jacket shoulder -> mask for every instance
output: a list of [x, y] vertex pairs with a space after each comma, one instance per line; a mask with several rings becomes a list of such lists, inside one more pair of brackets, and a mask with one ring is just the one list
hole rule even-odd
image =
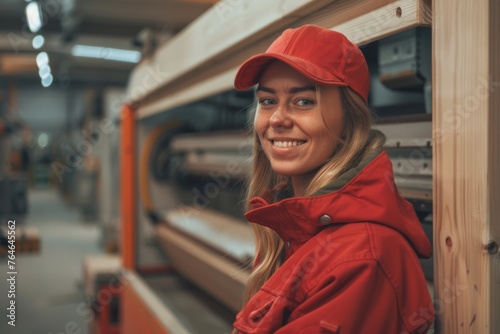
[[338, 256], [330, 265], [325, 263], [324, 274], [312, 283], [307, 295], [309, 295], [315, 291], [322, 285], [340, 276], [349, 275], [345, 270], [349, 268], [355, 272], [367, 271], [376, 272], [391, 286], [396, 299], [401, 320], [410, 328], [417, 323], [422, 323], [424, 318], [426, 322], [431, 321], [434, 310], [432, 302], [428, 291], [425, 277], [417, 255], [410, 242], [399, 232], [389, 227], [373, 223], [347, 224], [336, 232], [330, 231], [323, 237], [336, 241], [339, 251]]
[[389, 227], [375, 223], [365, 222], [346, 224], [340, 227], [328, 228], [323, 231], [313, 238], [315, 246], [321, 246], [335, 251], [335, 263], [351, 260], [364, 259], [383, 260], [397, 256], [414, 258], [418, 264], [418, 258], [415, 251], [408, 240], [399, 232]]

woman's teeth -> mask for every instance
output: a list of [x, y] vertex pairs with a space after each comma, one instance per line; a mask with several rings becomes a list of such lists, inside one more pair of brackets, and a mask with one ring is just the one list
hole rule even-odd
[[280, 147], [284, 147], [284, 148], [288, 147], [292, 147], [301, 145], [305, 143], [304, 141], [278, 141], [274, 140], [273, 142], [273, 146]]

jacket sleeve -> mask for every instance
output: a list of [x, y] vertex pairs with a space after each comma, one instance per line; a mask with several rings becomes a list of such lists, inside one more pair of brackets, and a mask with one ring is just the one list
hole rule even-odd
[[[379, 266], [376, 260], [351, 260], [337, 266], [330, 275], [325, 276], [310, 289], [304, 302], [299, 305], [291, 314], [287, 324], [275, 333], [335, 333], [339, 334], [366, 333], [382, 333], [386, 334], [395, 333], [425, 333], [426, 328], [422, 328], [417, 332], [405, 327], [402, 323], [395, 292], [384, 272]], [[420, 323], [418, 327], [423, 327]]]

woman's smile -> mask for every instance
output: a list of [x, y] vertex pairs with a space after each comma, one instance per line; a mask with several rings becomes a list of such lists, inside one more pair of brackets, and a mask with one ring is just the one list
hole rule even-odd
[[282, 148], [286, 148], [299, 146], [304, 144], [305, 142], [306, 141], [288, 140], [272, 140], [272, 145], [275, 147]]

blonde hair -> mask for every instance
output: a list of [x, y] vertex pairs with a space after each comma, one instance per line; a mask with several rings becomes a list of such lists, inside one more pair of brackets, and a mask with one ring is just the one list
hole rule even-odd
[[[381, 132], [371, 129], [372, 123], [372, 113], [365, 101], [356, 93], [347, 87], [339, 87], [343, 110], [343, 130], [336, 149], [332, 156], [316, 173], [305, 192], [304, 196], [311, 196], [347, 171], [357, 166], [368, 153], [383, 146], [385, 142], [385, 137]], [[252, 224], [254, 234], [256, 241], [255, 260], [255, 266], [247, 284], [244, 299], [245, 305], [250, 299], [284, 262], [285, 248], [284, 242], [272, 229], [256, 224]], [[267, 190], [274, 188], [279, 183], [287, 180], [288, 178], [273, 171], [269, 162], [262, 149], [257, 135], [253, 129], [254, 142], [251, 173], [247, 186], [247, 210], [249, 209], [248, 202], [251, 198], [260, 196]], [[322, 88], [318, 85], [318, 100], [321, 104]]]

